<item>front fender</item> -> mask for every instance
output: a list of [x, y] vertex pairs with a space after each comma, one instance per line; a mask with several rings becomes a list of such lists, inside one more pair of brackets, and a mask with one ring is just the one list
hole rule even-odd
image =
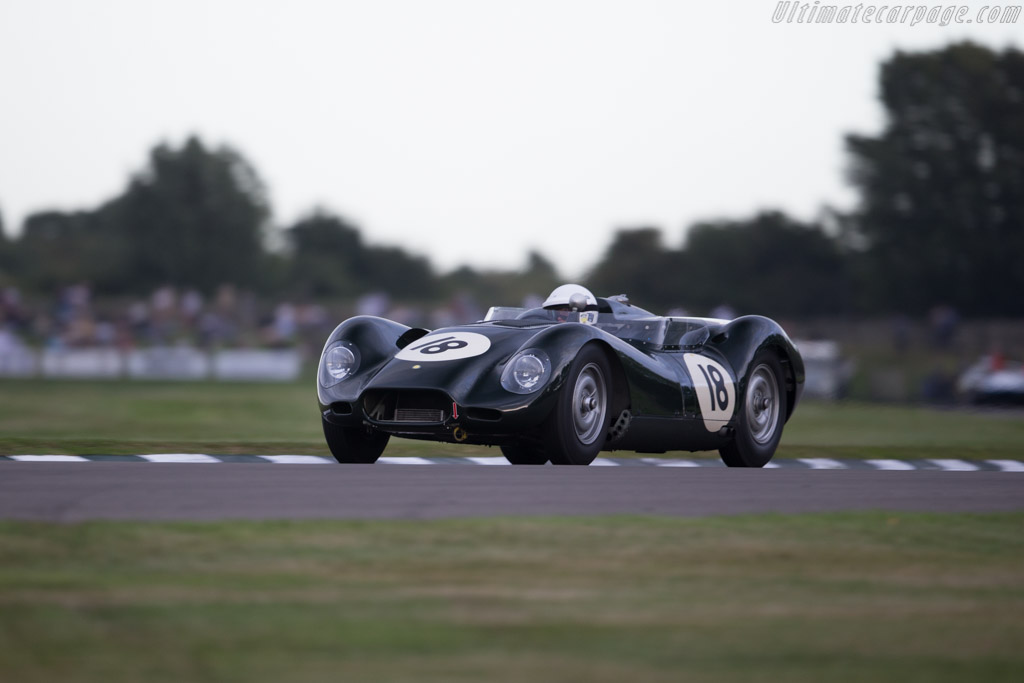
[[[317, 379], [317, 391], [320, 404], [324, 406], [336, 401], [353, 401], [362, 391], [365, 385], [394, 355], [399, 350], [398, 339], [412, 328], [387, 319], [371, 316], [357, 316], [348, 319], [337, 326], [328, 338], [323, 348], [318, 366]], [[348, 341], [358, 347], [361, 358], [359, 367], [353, 376], [340, 383], [330, 387], [324, 387], [320, 379], [324, 361], [324, 355], [329, 347], [341, 340]]]

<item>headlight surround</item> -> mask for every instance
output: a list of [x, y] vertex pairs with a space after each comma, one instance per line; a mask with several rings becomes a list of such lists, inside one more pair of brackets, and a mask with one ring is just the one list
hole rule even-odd
[[323, 355], [320, 366], [320, 381], [323, 386], [328, 387], [340, 383], [353, 375], [359, 367], [360, 355], [357, 347], [346, 341], [340, 341], [333, 344], [326, 349]]
[[551, 363], [547, 354], [539, 349], [527, 349], [518, 353], [506, 364], [501, 377], [501, 385], [508, 391], [518, 394], [528, 394], [540, 390], [546, 383], [551, 374]]

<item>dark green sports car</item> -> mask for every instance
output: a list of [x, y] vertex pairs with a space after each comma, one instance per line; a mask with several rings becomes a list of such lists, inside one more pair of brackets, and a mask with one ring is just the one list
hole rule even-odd
[[779, 324], [762, 316], [746, 316], [731, 320], [657, 316], [618, 297], [596, 298], [596, 305], [568, 312], [544, 309], [493, 308], [481, 322], [429, 331], [370, 316], [353, 317], [338, 325], [326, 342], [319, 365], [317, 390], [325, 436], [332, 454], [341, 463], [375, 463], [392, 436], [448, 442], [496, 445], [513, 464], [590, 464], [601, 450], [629, 450], [652, 453], [674, 450], [718, 450], [728, 466], [762, 467], [771, 459], [804, 387], [804, 362]]

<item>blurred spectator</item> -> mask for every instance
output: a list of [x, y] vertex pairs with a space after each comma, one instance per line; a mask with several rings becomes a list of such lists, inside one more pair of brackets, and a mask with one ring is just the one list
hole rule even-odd
[[535, 294], [529, 294], [522, 300], [521, 306], [526, 309], [537, 308], [542, 308], [545, 297]]
[[735, 310], [727, 304], [721, 304], [713, 309], [711, 312], [711, 317], [724, 320], [733, 320], [736, 316]]
[[151, 324], [148, 307], [144, 302], [136, 301], [131, 304], [127, 312], [127, 324], [129, 332], [135, 340], [142, 339], [149, 340], [151, 333]]
[[297, 320], [295, 307], [291, 303], [285, 302], [278, 305], [275, 309], [272, 322], [269, 328], [267, 342], [271, 347], [285, 347], [294, 344], [297, 331]]
[[947, 305], [933, 307], [929, 317], [932, 345], [938, 349], [945, 349], [950, 347], [955, 337], [959, 321], [959, 316], [953, 308]]
[[0, 324], [0, 356], [7, 354], [24, 347], [24, 345], [18, 337], [11, 331], [10, 327], [4, 324]]
[[201, 294], [197, 291], [193, 289], [186, 292], [182, 298], [180, 308], [182, 319], [185, 325], [191, 328], [195, 326], [203, 310], [203, 300]]
[[1003, 351], [1001, 344], [997, 343], [993, 345], [989, 355], [989, 369], [994, 372], [1003, 370], [1006, 366], [1006, 357]]
[[356, 306], [356, 314], [382, 317], [387, 314], [390, 307], [390, 299], [386, 293], [378, 292], [365, 295], [358, 299]]
[[909, 318], [906, 315], [900, 314], [893, 319], [892, 328], [892, 333], [893, 347], [896, 352], [901, 354], [907, 351], [910, 344], [910, 331], [911, 327]]
[[163, 286], [152, 294], [150, 302], [150, 341], [156, 345], [167, 345], [173, 341], [177, 333], [178, 324], [176, 307], [177, 295], [174, 289], [169, 286]]
[[12, 333], [23, 332], [28, 324], [29, 320], [29, 315], [22, 302], [20, 291], [14, 287], [6, 287], [0, 296], [0, 324], [8, 325]]

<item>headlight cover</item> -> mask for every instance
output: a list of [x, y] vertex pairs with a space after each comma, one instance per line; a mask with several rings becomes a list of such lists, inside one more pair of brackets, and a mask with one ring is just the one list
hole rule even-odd
[[324, 351], [320, 366], [320, 382], [322, 386], [329, 387], [339, 383], [351, 377], [358, 370], [360, 358], [358, 348], [346, 341], [340, 341], [333, 344]]
[[551, 373], [551, 363], [547, 354], [539, 349], [526, 349], [515, 356], [508, 362], [502, 373], [500, 385], [508, 391], [518, 394], [528, 394], [540, 390], [546, 383]]

